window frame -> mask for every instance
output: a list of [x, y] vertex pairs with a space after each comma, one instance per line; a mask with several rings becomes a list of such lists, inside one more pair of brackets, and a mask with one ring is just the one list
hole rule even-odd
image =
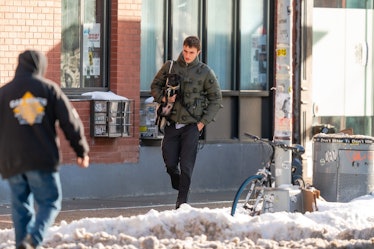
[[[100, 68], [102, 77], [101, 78], [101, 83], [102, 87], [79, 87], [75, 88], [69, 87], [61, 87], [64, 93], [71, 99], [81, 98], [84, 99], [89, 97], [82, 96], [81, 94], [86, 92], [97, 91], [109, 91], [110, 87], [109, 77], [110, 69], [110, 61], [109, 57], [110, 53], [110, 34], [111, 18], [110, 20], [111, 12], [111, 5], [110, 0], [102, 0], [103, 5], [102, 14], [103, 16], [101, 24], [100, 22], [101, 34], [102, 50], [100, 60], [102, 60], [102, 65]], [[82, 50], [83, 48], [83, 31], [84, 19], [83, 15], [84, 9], [84, 5], [81, 0], [79, 3], [80, 10], [79, 11], [79, 49]], [[83, 70], [80, 66], [79, 84], [82, 85]], [[83, 65], [83, 57], [81, 54], [79, 60], [80, 65]]]
[[[240, 68], [241, 56], [241, 23], [242, 21], [240, 17], [241, 1], [236, 1], [234, 0], [232, 14], [231, 18], [233, 18], [232, 23], [232, 55], [230, 68], [231, 74], [228, 78], [232, 81], [228, 85], [230, 89], [223, 88], [222, 92], [231, 92], [231, 95], [237, 92], [245, 95], [264, 96], [269, 96], [269, 93], [273, 84], [273, 79], [271, 72], [273, 69], [271, 63], [273, 56], [271, 49], [273, 45], [272, 40], [274, 36], [272, 33], [271, 20], [271, 16], [272, 11], [271, 6], [274, 5], [271, 0], [264, 0], [266, 5], [264, 11], [264, 20], [266, 20], [263, 24], [267, 31], [266, 42], [267, 55], [266, 59], [267, 61], [266, 78], [267, 80], [266, 89], [261, 90], [257, 89], [241, 89], [241, 71], [244, 69]], [[164, 62], [171, 59], [175, 59], [177, 55], [173, 54], [173, 28], [172, 19], [173, 13], [172, 0], [164, 0], [164, 12], [165, 14], [163, 30], [164, 28]], [[205, 63], [207, 63], [209, 55], [209, 49], [207, 45], [207, 34], [208, 30], [207, 23], [207, 0], [196, 0], [198, 3], [197, 35], [201, 38], [202, 46], [202, 51], [199, 56], [200, 60]], [[144, 87], [141, 81], [141, 95], [146, 96], [150, 91]], [[156, 65], [155, 74], [162, 65]], [[149, 84], [152, 82], [146, 82]]]

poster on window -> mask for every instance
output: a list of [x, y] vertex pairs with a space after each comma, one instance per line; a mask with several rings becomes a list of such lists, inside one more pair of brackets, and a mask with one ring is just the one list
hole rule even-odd
[[90, 78], [92, 76], [100, 76], [100, 23], [87, 23], [83, 25], [83, 74], [86, 78]]
[[251, 38], [251, 84], [253, 85], [252, 89], [265, 90], [267, 85], [267, 64], [266, 41], [266, 35], [260, 34], [253, 34]]

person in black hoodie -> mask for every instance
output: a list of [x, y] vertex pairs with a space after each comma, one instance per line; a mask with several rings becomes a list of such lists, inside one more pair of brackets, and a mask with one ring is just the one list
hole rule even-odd
[[[67, 97], [57, 84], [44, 77], [47, 67], [47, 59], [43, 53], [33, 50], [27, 50], [19, 55], [19, 60], [14, 79], [0, 88], [0, 174], [9, 183], [11, 195], [12, 216], [15, 232], [16, 249], [29, 248], [36, 248], [41, 245], [46, 231], [53, 223], [61, 208], [62, 193], [58, 166], [60, 162], [60, 153], [59, 142], [56, 130], [56, 124], [58, 124], [77, 156], [77, 165], [86, 169], [89, 165], [89, 147], [85, 136], [82, 122]], [[37, 207], [35, 212], [34, 201]]]

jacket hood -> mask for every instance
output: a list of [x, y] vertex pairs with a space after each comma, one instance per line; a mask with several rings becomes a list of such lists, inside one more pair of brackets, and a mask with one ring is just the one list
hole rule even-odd
[[33, 50], [27, 50], [25, 51], [19, 55], [18, 61], [19, 63], [16, 71], [19, 72], [29, 72], [35, 75], [37, 75], [44, 76], [46, 72], [47, 66], [47, 59], [44, 54], [39, 51]]

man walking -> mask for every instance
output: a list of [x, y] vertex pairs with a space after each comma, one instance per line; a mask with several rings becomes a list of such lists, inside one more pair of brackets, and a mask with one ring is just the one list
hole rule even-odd
[[[28, 50], [19, 55], [19, 63], [16, 70], [14, 79], [0, 88], [0, 175], [9, 182], [11, 194], [12, 216], [15, 232], [16, 249], [35, 248], [41, 245], [47, 230], [53, 223], [61, 208], [61, 186], [58, 168], [60, 159], [59, 143], [55, 124], [59, 125], [77, 156], [77, 164], [84, 169], [89, 166], [88, 147], [82, 123], [77, 113], [57, 84], [44, 78], [47, 66], [47, 59], [40, 51]], [[34, 200], [38, 210], [34, 211]]]
[[[169, 61], [165, 63], [156, 75], [151, 85], [151, 93], [156, 102], [160, 104], [174, 102], [173, 108], [167, 118], [167, 124], [164, 130], [164, 137], [162, 143], [162, 153], [167, 172], [170, 176], [173, 189], [179, 190], [176, 204], [176, 208], [187, 201], [198, 148], [199, 137], [205, 125], [211, 122], [221, 107], [222, 99], [221, 91], [216, 77], [212, 69], [205, 64], [199, 61], [198, 55], [201, 53], [201, 46], [199, 38], [195, 36], [188, 36], [183, 43], [183, 50], [175, 62]], [[171, 74], [178, 75], [181, 80], [177, 92], [171, 96], [167, 94], [166, 78]]]

